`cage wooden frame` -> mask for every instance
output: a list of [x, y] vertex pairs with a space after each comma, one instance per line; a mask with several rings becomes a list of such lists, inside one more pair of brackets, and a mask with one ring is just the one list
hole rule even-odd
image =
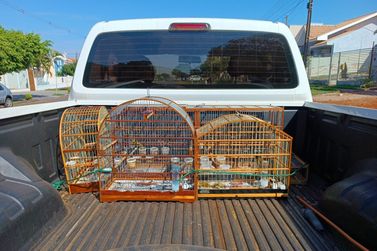
[[[177, 201], [186, 202], [191, 202], [197, 199], [197, 176], [195, 172], [196, 162], [196, 145], [195, 128], [189, 116], [182, 107], [173, 101], [160, 97], [145, 97], [128, 101], [112, 109], [100, 127], [98, 145], [99, 165], [101, 169], [111, 171], [110, 173], [101, 173], [99, 189], [101, 202], [125, 200]], [[170, 165], [170, 161], [177, 160], [173, 158], [179, 158], [178, 164], [178, 179], [172, 178], [173, 172]], [[172, 190], [174, 184], [179, 183], [179, 190]]]
[[59, 134], [60, 148], [68, 187], [71, 194], [86, 192], [91, 192], [98, 191], [98, 176], [96, 173], [98, 167], [97, 146], [97, 138], [99, 128], [108, 113], [106, 107], [102, 106], [81, 106], [66, 109], [63, 113], [60, 121], [59, 130]]
[[197, 141], [198, 145], [198, 157], [200, 161], [198, 168], [198, 197], [202, 198], [223, 197], [221, 198], [234, 197], [278, 197], [287, 196], [289, 190], [291, 169], [292, 137], [270, 123], [250, 115], [240, 114], [225, 114], [207, 123], [196, 130]]

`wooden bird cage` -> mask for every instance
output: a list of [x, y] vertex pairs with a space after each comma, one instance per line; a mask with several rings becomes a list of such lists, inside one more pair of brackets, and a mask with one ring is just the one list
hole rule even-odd
[[267, 122], [253, 116], [241, 114], [227, 114], [209, 122], [203, 126], [199, 128], [196, 132], [199, 149], [198, 157], [199, 157], [198, 177], [199, 183], [198, 197], [279, 197], [287, 195], [290, 182], [291, 158], [291, 148], [292, 138], [286, 133]]
[[98, 169], [97, 149], [96, 149], [98, 130], [100, 125], [108, 114], [106, 107], [102, 106], [80, 106], [66, 109], [63, 113], [60, 123], [60, 144], [65, 171], [67, 181], [70, 193], [90, 192], [98, 190], [98, 175], [94, 172]]
[[193, 121], [196, 129], [217, 118], [223, 115], [238, 113], [241, 114], [250, 115], [258, 118], [270, 123], [280, 129], [284, 128], [284, 107], [268, 106], [269, 105], [261, 106], [236, 106], [214, 105], [200, 105], [198, 106], [189, 106], [185, 107], [186, 112], [189, 114]]
[[170, 100], [159, 97], [146, 97], [125, 102], [112, 110], [101, 126], [99, 137], [99, 161], [101, 169], [112, 170], [110, 174], [102, 173], [100, 180], [100, 201], [135, 200], [176, 201], [194, 201], [196, 197], [196, 185], [194, 162], [195, 132], [193, 124], [188, 114], [177, 104]]

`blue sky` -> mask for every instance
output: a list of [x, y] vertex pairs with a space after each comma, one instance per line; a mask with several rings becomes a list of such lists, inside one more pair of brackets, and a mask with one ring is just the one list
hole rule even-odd
[[[109, 0], [105, 1], [83, 0], [47, 1], [49, 0], [0, 0], [0, 24], [6, 28], [38, 33], [45, 39], [53, 41], [53, 47], [61, 52], [65, 52], [72, 56], [80, 51], [85, 37], [92, 25], [99, 21], [120, 19], [162, 17], [209, 17], [255, 19], [259, 19], [275, 21], [284, 21], [284, 15], [288, 15], [288, 24], [304, 24], [306, 20], [306, 0], [226, 0], [175, 0]], [[313, 13], [313, 23], [335, 24], [354, 17], [377, 11], [377, 5], [376, 0], [314, 0]]]

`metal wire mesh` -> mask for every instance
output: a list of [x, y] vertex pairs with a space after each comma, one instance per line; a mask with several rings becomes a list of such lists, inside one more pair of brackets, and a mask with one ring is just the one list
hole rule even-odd
[[207, 123], [196, 131], [198, 140], [200, 168], [199, 171], [199, 193], [204, 197], [211, 195], [221, 197], [226, 193], [230, 194], [251, 193], [264, 192], [273, 193], [285, 191], [286, 192], [289, 186], [289, 180], [291, 161], [291, 146], [292, 138], [281, 130], [269, 123], [253, 116], [242, 114], [228, 114], [219, 117]]
[[280, 129], [284, 128], [284, 107], [264, 106], [220, 106], [200, 105], [202, 106], [189, 107], [185, 107], [185, 109], [188, 113], [195, 124], [195, 128], [202, 126], [208, 122], [217, 118], [223, 115], [236, 113], [250, 115], [258, 118], [270, 123]]
[[[194, 126], [188, 114], [178, 105], [170, 100], [158, 97], [147, 97], [127, 102], [113, 109], [102, 125], [99, 134], [99, 167], [111, 170], [111, 174], [101, 174], [101, 197], [111, 194], [118, 192], [130, 192], [145, 191], [144, 198], [148, 197], [146, 192], [171, 192], [176, 193], [194, 190], [194, 175], [188, 175], [181, 179], [182, 175], [192, 172], [194, 168]], [[118, 193], [114, 200], [122, 199], [122, 194]]]
[[366, 48], [364, 49], [354, 50], [337, 52], [332, 54], [324, 53], [326, 54], [321, 53], [308, 58], [308, 65], [307, 69], [310, 82], [323, 83], [334, 85], [336, 84], [359, 83], [364, 79], [371, 78], [376, 70], [376, 66], [371, 63], [376, 54], [376, 50], [372, 48]]
[[96, 182], [98, 181], [98, 177], [94, 172], [98, 166], [97, 153], [97, 138], [99, 126], [108, 114], [107, 109], [103, 106], [83, 106], [81, 107], [75, 107], [66, 109], [62, 115], [60, 123], [60, 143], [63, 160], [66, 173], [67, 182], [69, 185]]

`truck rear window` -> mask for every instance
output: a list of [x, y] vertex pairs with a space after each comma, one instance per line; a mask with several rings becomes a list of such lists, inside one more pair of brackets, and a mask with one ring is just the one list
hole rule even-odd
[[239, 88], [250, 89], [264, 88], [269, 89], [280, 89], [293, 88], [298, 85], [295, 67], [289, 46], [285, 38], [280, 34], [261, 32], [225, 31], [126, 31], [100, 34], [96, 39], [90, 52], [85, 71], [83, 83], [85, 87], [94, 88], [158, 88], [181, 89], [235, 89]]

